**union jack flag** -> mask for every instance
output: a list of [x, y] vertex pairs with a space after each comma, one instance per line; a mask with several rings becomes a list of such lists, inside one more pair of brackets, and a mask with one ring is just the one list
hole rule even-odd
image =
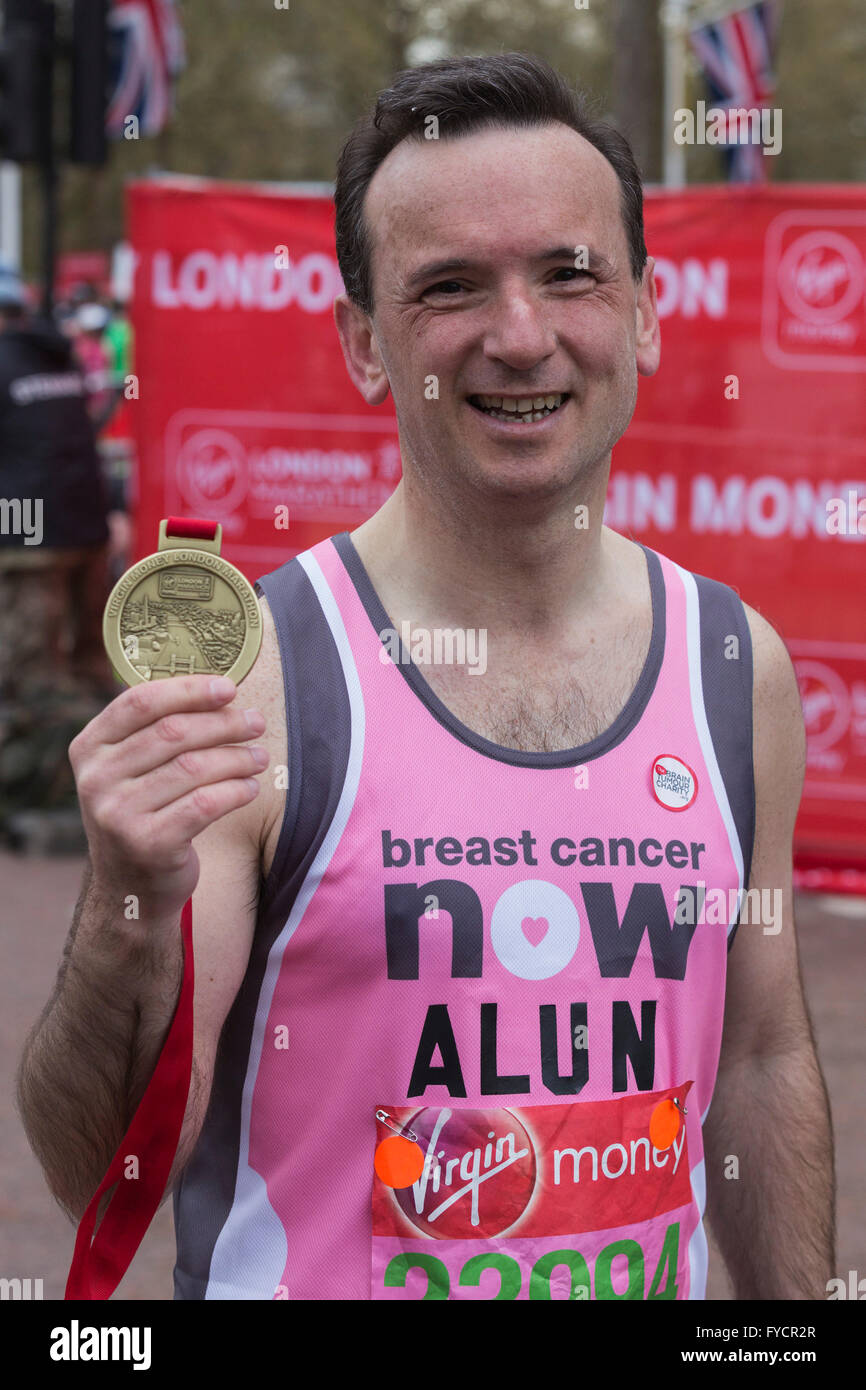
[[733, 112], [738, 109], [761, 109], [768, 105], [775, 87], [773, 63], [783, 0], [762, 0], [757, 3], [691, 29], [691, 45], [701, 65], [713, 106], [726, 112], [732, 125], [731, 142], [722, 146], [730, 180], [737, 182], [762, 182], [767, 180], [767, 161], [758, 142], [737, 142], [739, 126]]
[[124, 123], [131, 114], [138, 118], [140, 135], [154, 135], [164, 127], [172, 111], [172, 82], [185, 65], [183, 33], [175, 0], [112, 0], [109, 12], [110, 96], [106, 117], [106, 128], [109, 135], [118, 138], [124, 136]]

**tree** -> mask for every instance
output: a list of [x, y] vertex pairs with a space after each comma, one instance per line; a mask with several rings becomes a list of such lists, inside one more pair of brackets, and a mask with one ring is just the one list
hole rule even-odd
[[659, 181], [661, 177], [662, 50], [659, 20], [659, 0], [613, 0], [610, 10], [610, 36], [613, 58], [612, 63], [611, 100], [614, 122], [629, 140], [645, 181]]

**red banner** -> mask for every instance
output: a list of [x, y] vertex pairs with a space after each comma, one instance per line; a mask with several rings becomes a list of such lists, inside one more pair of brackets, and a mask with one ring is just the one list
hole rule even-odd
[[[641, 379], [635, 419], [615, 451], [605, 520], [694, 570], [729, 583], [780, 630], [798, 670], [808, 735], [808, 769], [796, 840], [799, 865], [866, 868], [866, 623], [862, 614], [866, 565], [866, 187], [789, 185], [757, 189], [705, 188], [675, 194], [647, 192], [647, 246], [656, 260], [663, 363], [654, 379]], [[133, 311], [140, 396], [134, 407], [140, 460], [136, 559], [154, 548], [160, 518], [176, 512], [221, 520], [226, 557], [253, 579], [326, 536], [356, 526], [382, 504], [401, 474], [393, 403], [368, 408], [348, 379], [332, 318], [332, 302], [343, 287], [335, 259], [332, 200], [272, 186], [222, 184], [193, 179], [163, 179], [129, 186], [129, 237], [137, 256]]]

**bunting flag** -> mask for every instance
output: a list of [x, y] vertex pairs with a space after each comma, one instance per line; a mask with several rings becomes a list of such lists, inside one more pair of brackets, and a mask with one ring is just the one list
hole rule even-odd
[[711, 22], [697, 25], [690, 30], [691, 45], [701, 66], [714, 109], [725, 112], [728, 138], [721, 143], [730, 181], [741, 183], [758, 183], [767, 181], [769, 158], [763, 154], [761, 142], [755, 138], [757, 122], [747, 122], [740, 113], [767, 109], [775, 88], [773, 65], [783, 0], [761, 0], [746, 8], [741, 8]]
[[137, 117], [139, 136], [153, 136], [163, 129], [172, 114], [173, 82], [185, 65], [183, 32], [175, 0], [112, 0], [108, 14], [109, 36], [110, 93], [106, 119], [107, 133], [114, 138], [124, 138], [127, 118]]

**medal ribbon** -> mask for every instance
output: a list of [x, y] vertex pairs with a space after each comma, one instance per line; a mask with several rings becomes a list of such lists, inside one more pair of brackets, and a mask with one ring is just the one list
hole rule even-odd
[[[193, 1008], [194, 968], [192, 942], [192, 900], [186, 900], [181, 916], [184, 963], [180, 993], [171, 1026], [148, 1086], [104, 1177], [79, 1224], [72, 1261], [64, 1297], [68, 1300], [108, 1299], [123, 1278], [163, 1198], [180, 1137], [190, 1084], [193, 1049]], [[98, 1209], [105, 1191], [118, 1184], [94, 1238], [93, 1234]], [[138, 1159], [139, 1177], [126, 1178], [124, 1168], [131, 1157]]]
[[209, 520], [194, 518], [186, 518], [170, 516], [166, 522], [166, 536], [183, 537], [194, 539], [212, 540], [216, 537], [217, 523]]
[[[182, 908], [180, 923], [183, 951], [183, 975], [175, 1012], [152, 1077], [104, 1177], [80, 1221], [65, 1292], [65, 1300], [109, 1299], [123, 1278], [163, 1198], [182, 1130], [192, 1072], [194, 972], [192, 925], [192, 898]], [[218, 524], [204, 519], [169, 517], [165, 535], [213, 540]], [[98, 1209], [105, 1192], [116, 1186], [94, 1237]], [[139, 1177], [127, 1179], [124, 1169], [131, 1158], [138, 1160]]]

